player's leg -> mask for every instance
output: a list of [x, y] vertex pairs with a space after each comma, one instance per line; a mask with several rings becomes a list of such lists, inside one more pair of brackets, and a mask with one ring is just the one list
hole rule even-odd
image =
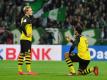
[[22, 53], [20, 53], [18, 59], [18, 70], [19, 74], [23, 74], [22, 66], [24, 61], [24, 54]]
[[98, 68], [96, 67], [87, 68], [88, 64], [89, 66], [90, 60], [83, 60], [81, 59], [79, 63], [79, 67], [78, 74], [85, 75], [90, 74], [88, 73], [94, 72], [96, 76], [97, 74], [98, 76]]
[[21, 40], [20, 43], [21, 49], [20, 53], [18, 57], [18, 70], [19, 74], [23, 74], [22, 66], [24, 61], [24, 55], [25, 57], [24, 52], [24, 45], [23, 47], [24, 43], [23, 42], [25, 41]]
[[25, 46], [26, 49], [25, 56], [26, 68], [28, 72], [31, 72], [31, 54], [30, 56], [31, 52], [31, 42], [26, 40], [26, 46], [25, 44], [26, 48]]
[[0, 59], [3, 60], [3, 58], [0, 54]]
[[25, 55], [26, 67], [28, 74], [32, 73], [31, 66], [31, 57], [30, 53], [26, 53]]
[[95, 75], [98, 76], [98, 67], [96, 65], [95, 67], [87, 68], [83, 71], [82, 70], [82, 75], [86, 75], [90, 73], [94, 72]]
[[31, 56], [29, 52], [26, 52], [25, 55], [26, 67], [27, 71], [30, 72], [31, 72]]
[[90, 60], [84, 60], [80, 58], [79, 61], [79, 65], [78, 74], [84, 75], [88, 74], [92, 72], [93, 68], [87, 69], [88, 63], [89, 65]]
[[82, 75], [86, 75], [93, 72], [97, 77], [98, 75], [98, 67], [96, 66], [88, 68], [87, 68], [82, 71]]
[[38, 74], [34, 72], [32, 72], [31, 67], [31, 42], [30, 41], [26, 41], [26, 49], [25, 56], [26, 68], [28, 73], [26, 74], [33, 75]]
[[69, 70], [71, 74], [75, 74], [76, 73], [73, 65], [73, 61], [74, 63], [77, 57], [75, 56], [77, 55], [72, 55], [72, 57], [69, 53], [65, 53], [64, 58], [65, 56], [65, 60], [69, 68]]

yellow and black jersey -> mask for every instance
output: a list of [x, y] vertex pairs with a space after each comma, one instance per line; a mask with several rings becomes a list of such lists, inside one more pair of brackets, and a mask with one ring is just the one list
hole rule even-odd
[[32, 36], [28, 37], [27, 36], [28, 34], [32, 35], [32, 25], [31, 18], [28, 16], [23, 16], [21, 19], [21, 35], [20, 40], [25, 40], [32, 41]]
[[81, 35], [80, 40], [77, 47], [78, 51], [78, 56], [83, 59], [86, 60], [90, 60], [90, 53], [88, 49], [88, 41], [86, 37], [82, 36]]
[[82, 36], [77, 36], [73, 44], [73, 46], [71, 46], [69, 53], [71, 53], [74, 49], [76, 45], [78, 51], [77, 55], [82, 59], [86, 60], [90, 60], [90, 53], [88, 49], [88, 41], [86, 37]]

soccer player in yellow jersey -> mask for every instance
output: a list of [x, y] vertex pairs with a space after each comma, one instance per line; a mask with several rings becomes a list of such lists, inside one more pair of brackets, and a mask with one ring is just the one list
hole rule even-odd
[[35, 73], [33, 71], [32, 73], [31, 66], [31, 57], [30, 52], [31, 54], [31, 49], [32, 35], [32, 23], [31, 19], [32, 13], [32, 8], [29, 6], [25, 6], [23, 9], [25, 15], [21, 18], [21, 26], [20, 24], [21, 28], [21, 34], [20, 41], [21, 49], [18, 59], [18, 74], [22, 75], [25, 74], [22, 69], [22, 66], [25, 58], [26, 65], [27, 73], [27, 74], [32, 75]]
[[[79, 63], [79, 67], [78, 70], [77, 75], [84, 75], [88, 74], [92, 72], [94, 72], [95, 75], [98, 75], [98, 68], [99, 67], [95, 66], [91, 68], [87, 68], [88, 64], [89, 66], [90, 60], [90, 53], [88, 49], [88, 42], [87, 38], [82, 35], [81, 36], [82, 30], [82, 28], [80, 27], [76, 27], [74, 30], [75, 36], [76, 34], [75, 41], [69, 39], [71, 38], [68, 37], [66, 38], [67, 40], [73, 43], [73, 44], [70, 49], [68, 53], [67, 51], [64, 56], [65, 58], [65, 60], [68, 65], [70, 71], [69, 75], [76, 75], [75, 68], [74, 70], [73, 62], [78, 62]], [[73, 51], [76, 46], [77, 48], [78, 52], [79, 53], [75, 54], [72, 52]]]

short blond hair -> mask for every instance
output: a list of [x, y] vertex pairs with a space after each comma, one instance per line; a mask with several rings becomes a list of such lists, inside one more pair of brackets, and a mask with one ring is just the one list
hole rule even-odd
[[31, 9], [31, 6], [25, 6], [23, 9], [24, 13], [26, 13], [27, 12], [30, 7]]

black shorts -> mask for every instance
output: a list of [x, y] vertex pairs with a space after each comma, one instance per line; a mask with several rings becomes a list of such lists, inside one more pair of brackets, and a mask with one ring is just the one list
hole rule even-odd
[[85, 70], [90, 62], [90, 60], [85, 60], [80, 58], [77, 54], [72, 54], [74, 55], [70, 56], [70, 58], [72, 61], [73, 62], [79, 62], [79, 70]]
[[21, 52], [22, 53], [26, 54], [24, 53], [30, 53], [31, 51], [31, 42], [27, 40], [20, 40]]

